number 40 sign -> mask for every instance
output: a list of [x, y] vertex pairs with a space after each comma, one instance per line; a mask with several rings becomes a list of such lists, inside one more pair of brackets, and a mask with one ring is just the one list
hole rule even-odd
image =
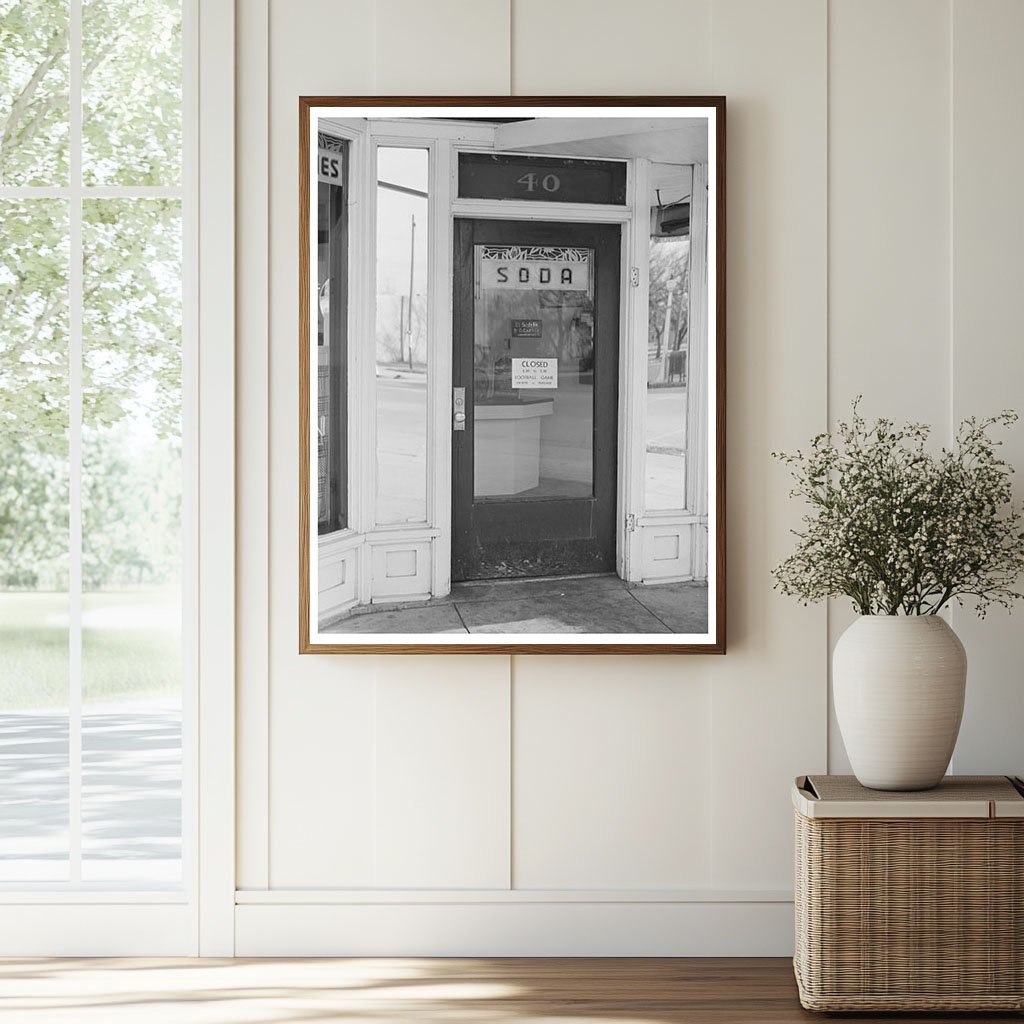
[[517, 183], [523, 185], [527, 193], [531, 193], [540, 188], [549, 193], [558, 193], [561, 183], [559, 176], [553, 173], [549, 173], [541, 177], [536, 172], [528, 172], [517, 179]]
[[626, 164], [620, 161], [525, 156], [471, 152], [459, 153], [458, 191], [460, 198], [517, 200], [624, 205], [626, 198]]

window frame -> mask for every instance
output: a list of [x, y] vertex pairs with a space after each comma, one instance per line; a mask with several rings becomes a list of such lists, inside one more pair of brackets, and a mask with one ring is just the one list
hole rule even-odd
[[[25, 893], [39, 903], [142, 903], [186, 908], [186, 934], [194, 934], [198, 891], [198, 827], [199, 525], [199, 346], [199, 202], [199, 0], [181, 0], [182, 32], [181, 86], [182, 146], [180, 183], [170, 186], [86, 184], [83, 171], [83, 17], [87, 0], [68, 0], [68, 175], [63, 185], [0, 186], [0, 200], [51, 200], [65, 204], [68, 222], [68, 380], [69, 562], [68, 693], [69, 771], [69, 875], [66, 881], [0, 881], [0, 904], [24, 902]], [[182, 444], [181, 609], [182, 791], [181, 884], [141, 884], [137, 881], [91, 882], [82, 880], [82, 742], [83, 544], [82, 525], [83, 481], [84, 229], [86, 201], [120, 199], [167, 199], [180, 203], [181, 228], [182, 344], [181, 352]]]
[[[328, 188], [327, 201], [329, 226], [327, 240], [330, 320], [325, 345], [328, 350], [328, 425], [327, 456], [328, 514], [326, 519], [317, 518], [318, 536], [327, 536], [347, 530], [349, 522], [349, 493], [347, 430], [348, 408], [349, 354], [348, 308], [350, 263], [349, 226], [349, 190], [351, 141], [339, 136], [333, 138], [342, 143], [342, 181], [340, 187], [318, 182], [318, 192], [323, 188]], [[332, 273], [336, 260], [342, 273]]]

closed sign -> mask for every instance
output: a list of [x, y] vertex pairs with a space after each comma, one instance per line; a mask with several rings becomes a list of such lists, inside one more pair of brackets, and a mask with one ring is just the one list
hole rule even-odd
[[512, 358], [512, 388], [558, 388], [558, 358], [530, 358]]
[[550, 260], [484, 260], [481, 264], [482, 287], [491, 289], [542, 290], [550, 289], [576, 291], [586, 291], [589, 286], [589, 261], [573, 262]]

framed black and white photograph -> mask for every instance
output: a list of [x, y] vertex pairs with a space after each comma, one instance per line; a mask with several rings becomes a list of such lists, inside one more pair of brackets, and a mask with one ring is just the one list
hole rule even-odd
[[300, 644], [301, 652], [724, 653], [725, 107], [724, 98], [434, 98], [302, 97], [299, 110]]

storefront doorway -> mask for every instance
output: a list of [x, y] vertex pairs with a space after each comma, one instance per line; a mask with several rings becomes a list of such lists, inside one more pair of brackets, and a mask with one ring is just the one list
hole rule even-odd
[[452, 581], [614, 572], [616, 567], [616, 508], [621, 225], [455, 218], [454, 229], [453, 330]]

